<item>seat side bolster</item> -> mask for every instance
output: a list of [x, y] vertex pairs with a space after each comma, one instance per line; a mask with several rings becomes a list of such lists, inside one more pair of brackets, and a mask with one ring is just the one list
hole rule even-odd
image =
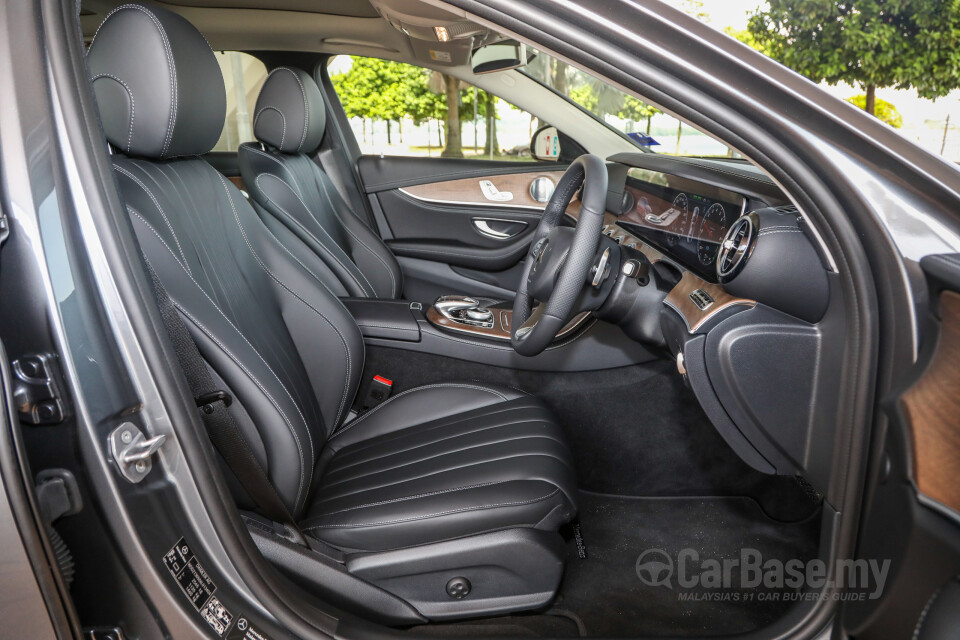
[[357, 266], [365, 275], [374, 287], [376, 296], [382, 298], [399, 298], [403, 291], [402, 272], [396, 258], [380, 237], [358, 218], [336, 189], [330, 180], [316, 163], [311, 162], [312, 170], [318, 186], [323, 193], [342, 228], [345, 233], [351, 256]]

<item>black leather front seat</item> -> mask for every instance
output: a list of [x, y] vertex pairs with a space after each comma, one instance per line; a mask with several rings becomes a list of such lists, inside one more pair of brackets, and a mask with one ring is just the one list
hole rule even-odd
[[[575, 479], [569, 451], [557, 424], [539, 400], [512, 389], [469, 383], [436, 384], [401, 393], [361, 417], [347, 421], [365, 359], [360, 330], [339, 300], [322, 282], [323, 260], [284, 224], [267, 228], [238, 189], [198, 156], [209, 151], [219, 136], [225, 117], [224, 83], [215, 57], [201, 35], [183, 17], [157, 8], [126, 4], [109, 15], [88, 50], [88, 64], [120, 191], [143, 251], [185, 321], [216, 381], [236, 399], [230, 410], [272, 483], [305, 532], [333, 548], [328, 558], [335, 571], [374, 583], [408, 603], [424, 618], [447, 618], [541, 606], [551, 599], [561, 576], [563, 545], [556, 529], [575, 515]], [[355, 590], [345, 588], [323, 591], [348, 600]], [[467, 579], [472, 588], [457, 587], [451, 596], [450, 580]], [[250, 501], [237, 489], [238, 505], [249, 509]], [[287, 569], [307, 573], [306, 563]]]
[[321, 260], [324, 269], [317, 273], [337, 296], [348, 297], [398, 298], [402, 292], [402, 275], [396, 259], [382, 240], [357, 218], [323, 171], [307, 154], [314, 152], [320, 144], [325, 130], [325, 106], [319, 89], [310, 75], [299, 69], [279, 66], [271, 72], [265, 81], [255, 106], [253, 124], [254, 135], [263, 144], [247, 143], [240, 146], [239, 157], [241, 173], [255, 207], [259, 208], [265, 223], [272, 228], [283, 225], [303, 241]]

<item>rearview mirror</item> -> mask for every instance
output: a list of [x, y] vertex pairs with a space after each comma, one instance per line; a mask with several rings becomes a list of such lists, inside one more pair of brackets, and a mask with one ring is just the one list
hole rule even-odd
[[540, 128], [535, 132], [531, 140], [530, 148], [532, 157], [536, 160], [554, 162], [558, 161], [561, 155], [561, 146], [558, 132], [555, 126], [546, 125]]
[[483, 46], [473, 51], [471, 62], [474, 74], [483, 74], [513, 69], [524, 66], [536, 56], [535, 52], [524, 44], [513, 41], [509, 41]]

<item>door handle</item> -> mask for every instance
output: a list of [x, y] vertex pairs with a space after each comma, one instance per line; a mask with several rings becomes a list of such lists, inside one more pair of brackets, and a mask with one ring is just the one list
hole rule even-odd
[[[473, 218], [473, 223], [477, 231], [481, 234], [485, 236], [500, 240], [508, 239], [515, 236], [519, 233], [527, 226], [526, 222], [521, 221], [486, 218]], [[516, 231], [510, 231], [511, 227], [516, 227]]]

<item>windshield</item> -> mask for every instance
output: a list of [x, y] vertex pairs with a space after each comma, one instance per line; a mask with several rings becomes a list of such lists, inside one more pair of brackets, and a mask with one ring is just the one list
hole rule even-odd
[[624, 134], [638, 147], [661, 154], [686, 156], [727, 157], [741, 157], [736, 151], [685, 123], [601, 80], [543, 52], [538, 52], [533, 60], [519, 71], [563, 96], [610, 127]]

